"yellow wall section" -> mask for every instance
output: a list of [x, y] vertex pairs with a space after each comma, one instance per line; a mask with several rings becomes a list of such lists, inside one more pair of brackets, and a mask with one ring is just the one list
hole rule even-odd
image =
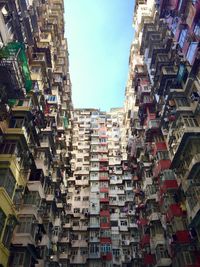
[[16, 180], [18, 185], [22, 185], [25, 186], [26, 184], [26, 176], [20, 169], [19, 165], [16, 160], [16, 156], [12, 155], [5, 154], [1, 154], [0, 157], [0, 168], [10, 168]]
[[5, 267], [7, 266], [8, 262], [9, 254], [8, 250], [4, 247], [2, 243], [0, 243], [0, 263]]
[[[16, 216], [16, 213], [13, 205], [12, 202], [4, 188], [0, 187], [0, 206], [3, 211], [6, 215], [7, 217], [10, 214], [12, 214]], [[3, 246], [2, 242], [0, 242], [0, 263], [4, 265], [2, 266], [7, 266], [8, 259], [9, 255], [9, 253], [8, 249]], [[2, 239], [2, 237], [5, 229], [5, 225], [1, 236]]]

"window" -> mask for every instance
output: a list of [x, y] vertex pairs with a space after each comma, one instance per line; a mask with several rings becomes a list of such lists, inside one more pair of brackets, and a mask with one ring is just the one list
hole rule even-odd
[[57, 101], [57, 100], [56, 96], [50, 95], [48, 97], [48, 101], [53, 102]]
[[72, 249], [71, 251], [71, 255], [74, 256], [76, 256], [78, 254], [78, 250], [76, 249], [77, 250]]
[[79, 240], [79, 238], [78, 234], [73, 234], [72, 236], [72, 240]]
[[33, 223], [33, 217], [20, 217], [19, 220], [19, 225], [17, 227], [17, 232], [20, 233], [28, 233], [32, 235], [34, 238], [35, 231], [35, 227]]
[[200, 187], [198, 186], [192, 186], [194, 187], [190, 187], [187, 193], [187, 199], [190, 209], [193, 209], [195, 207], [199, 200], [200, 191]]
[[22, 128], [24, 126], [25, 122], [24, 118], [12, 118], [10, 122], [10, 127], [13, 128]]
[[198, 45], [198, 42], [191, 42], [189, 47], [187, 53], [186, 57], [190, 64], [192, 65], [194, 61]]
[[197, 120], [193, 117], [191, 116], [183, 116], [184, 124], [188, 127], [199, 127]]
[[161, 245], [158, 245], [156, 248], [156, 256], [158, 260], [158, 261], [163, 258], [168, 258], [169, 257], [167, 251], [165, 247]]
[[95, 225], [99, 223], [99, 222], [98, 218], [94, 217], [90, 217], [90, 224]]
[[81, 199], [81, 197], [80, 196], [76, 196], [75, 198], [74, 196], [74, 201], [80, 201]]
[[41, 68], [36, 66], [32, 66], [31, 68], [31, 72], [35, 73], [39, 73], [41, 70]]
[[79, 226], [79, 221], [73, 221], [73, 226]]
[[6, 218], [6, 216], [2, 209], [0, 209], [0, 238], [4, 227], [4, 226]]
[[5, 169], [0, 169], [0, 187], [6, 188], [5, 189], [6, 191], [10, 197], [11, 199], [15, 188], [15, 186], [16, 182], [14, 177], [10, 171], [11, 170]]
[[100, 182], [100, 186], [101, 188], [106, 187], [107, 189], [108, 185], [108, 182]]
[[175, 100], [178, 106], [190, 106], [188, 101], [187, 98], [183, 97], [179, 98], [178, 98]]
[[101, 236], [102, 237], [111, 237], [111, 231], [109, 230], [101, 230], [101, 234], [100, 232]]
[[89, 196], [85, 196], [84, 198], [83, 196], [83, 201], [89, 201]]
[[185, 251], [181, 254], [183, 255], [182, 259], [184, 262], [183, 267], [186, 263], [186, 265], [190, 265], [194, 264], [194, 260], [196, 259], [192, 258], [195, 256], [192, 257], [191, 253], [189, 251]]
[[81, 248], [80, 251], [80, 255], [87, 255], [88, 254], [88, 250], [85, 248]]
[[113, 249], [113, 255], [117, 257], [120, 255], [120, 250], [118, 249]]
[[97, 254], [99, 251], [99, 245], [97, 244], [91, 244], [89, 250], [91, 254]]
[[111, 221], [111, 227], [118, 227], [118, 221]]
[[200, 22], [199, 22], [195, 25], [194, 30], [194, 34], [199, 37], [200, 35]]
[[16, 218], [15, 220], [14, 216], [10, 216], [9, 214], [9, 217], [7, 221], [6, 226], [4, 233], [2, 243], [3, 241], [4, 246], [8, 248], [10, 247], [10, 244], [14, 228], [16, 224]]
[[187, 34], [188, 30], [187, 29], [183, 29], [180, 34], [179, 39], [179, 44], [181, 48], [183, 48]]
[[106, 253], [111, 251], [111, 245], [109, 244], [102, 244], [101, 247], [101, 252], [102, 252]]
[[123, 220], [124, 221], [120, 221], [121, 226], [127, 226], [127, 221]]
[[34, 205], [38, 207], [40, 204], [41, 199], [39, 193], [36, 191], [29, 191], [31, 192], [27, 192], [25, 195], [24, 200], [24, 204], [29, 204]]
[[5, 143], [1, 145], [0, 148], [0, 153], [3, 154], [14, 154], [16, 149], [17, 148], [16, 143], [15, 141], [12, 141], [8, 142], [3, 142]]
[[25, 255], [23, 252], [17, 252], [14, 254], [14, 258], [13, 261], [12, 266], [23, 266], [24, 265], [24, 261]]
[[80, 213], [80, 208], [74, 208], [74, 213]]
[[157, 152], [157, 156], [158, 160], [165, 160], [169, 159], [168, 151], [161, 151], [163, 152], [159, 151], [161, 152]]

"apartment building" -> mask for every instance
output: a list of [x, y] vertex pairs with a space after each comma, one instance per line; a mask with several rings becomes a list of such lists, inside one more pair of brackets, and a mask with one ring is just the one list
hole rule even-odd
[[125, 126], [129, 134], [128, 149], [128, 158], [129, 166], [134, 177], [133, 189], [134, 193], [135, 215], [137, 220], [139, 239], [138, 245], [141, 255], [134, 259], [133, 266], [168, 266], [177, 267], [200, 266], [199, 255], [199, 202], [198, 191], [199, 183], [198, 179], [199, 169], [198, 149], [199, 145], [199, 92], [200, 88], [199, 79], [199, 12], [200, 8], [199, 1], [136, 1], [134, 14], [135, 36], [130, 53], [130, 62], [128, 86], [129, 90], [126, 91], [126, 98], [130, 99], [128, 93], [132, 93], [132, 110], [128, 101], [125, 102], [126, 109]]
[[0, 0], [0, 115], [0, 223], [0, 266], [60, 266], [60, 262], [63, 256], [63, 224], [65, 220], [66, 190], [66, 179], [71, 173], [70, 165], [71, 149], [71, 123], [73, 106], [71, 100], [71, 85], [69, 71], [67, 41], [64, 36], [64, 4], [62, 0], [37, 1], [12, 0], [8, 1]]
[[73, 175], [67, 179], [67, 213], [68, 219], [66, 227], [66, 234], [71, 245], [68, 248], [68, 255], [66, 252], [66, 262], [71, 266], [129, 266], [135, 255], [135, 241], [138, 237], [137, 232], [137, 224], [133, 217], [134, 212], [132, 184], [132, 176], [129, 171], [126, 156], [125, 158], [126, 142], [126, 137], [123, 126], [124, 116], [124, 108], [116, 108], [109, 111], [111, 112], [103, 112], [97, 109], [74, 109], [73, 132], [73, 147], [71, 165], [73, 171]]

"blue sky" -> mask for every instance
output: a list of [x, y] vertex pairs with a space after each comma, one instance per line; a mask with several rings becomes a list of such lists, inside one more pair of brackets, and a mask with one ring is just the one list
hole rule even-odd
[[133, 38], [132, 17], [134, 5], [134, 0], [65, 0], [65, 33], [68, 40], [70, 69], [72, 85], [72, 96], [75, 109], [87, 107], [96, 108], [101, 108], [101, 110], [107, 111], [112, 107], [116, 107], [123, 106], [125, 88], [128, 75], [128, 65], [130, 44]]

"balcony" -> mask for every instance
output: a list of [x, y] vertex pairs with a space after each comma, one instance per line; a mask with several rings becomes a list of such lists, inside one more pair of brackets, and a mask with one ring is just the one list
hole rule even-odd
[[157, 211], [152, 211], [149, 216], [149, 218], [148, 218], [150, 222], [157, 221], [161, 219], [161, 213]]
[[157, 259], [157, 266], [161, 266], [159, 267], [163, 266], [163, 267], [167, 266], [171, 266], [172, 261], [170, 257], [165, 257], [167, 258], [161, 258]]
[[155, 145], [153, 154], [156, 155], [157, 152], [160, 151], [166, 151], [167, 150], [167, 146], [166, 146], [165, 142], [156, 142]]
[[144, 234], [140, 242], [142, 248], [146, 247], [144, 246], [149, 246], [150, 244], [150, 235], [149, 234], [145, 234], [145, 236]]
[[171, 157], [172, 163], [172, 168], [176, 167], [177, 162], [181, 161], [180, 160], [180, 156], [181, 156], [183, 152], [189, 144], [189, 142], [191, 142], [191, 144], [193, 139], [195, 143], [196, 136], [200, 134], [200, 127], [197, 122], [196, 119], [191, 116], [180, 116], [174, 125], [172, 135], [173, 139], [169, 141], [168, 145]]
[[98, 221], [90, 221], [89, 226], [89, 228], [100, 228], [100, 222]]
[[90, 169], [90, 171], [99, 171], [99, 166], [91, 166]]
[[109, 203], [109, 196], [105, 197], [100, 197], [100, 202], [103, 203]]
[[165, 194], [164, 193], [172, 191], [172, 192], [177, 190], [178, 188], [178, 184], [176, 180], [167, 180], [165, 181], [164, 181], [160, 187], [160, 190], [161, 194]]
[[165, 242], [164, 231], [163, 234], [157, 232], [153, 235], [151, 235], [150, 240], [150, 246], [152, 251], [154, 251], [158, 245], [165, 245], [166, 240]]
[[29, 172], [26, 173], [26, 172], [22, 170], [17, 160], [17, 157], [15, 155], [7, 154], [0, 154], [0, 166], [4, 165], [4, 167], [6, 163], [8, 169], [9, 168], [10, 168], [15, 178], [19, 185], [21, 185], [25, 186]]
[[96, 236], [90, 236], [89, 241], [89, 242], [93, 243], [97, 243], [100, 242], [100, 239], [98, 235]]
[[195, 175], [198, 171], [200, 166], [200, 154], [194, 154], [191, 159], [191, 161], [184, 162], [188, 165], [186, 166], [186, 171], [184, 175], [185, 179], [187, 179], [189, 178], [191, 181]]
[[74, 247], [80, 248], [81, 247], [88, 247], [88, 244], [86, 240], [72, 240], [71, 242], [71, 246]]
[[[128, 232], [128, 222], [127, 225], [121, 225], [119, 226], [119, 230], [122, 232]], [[128, 241], [130, 244], [130, 241], [129, 240], [125, 240]], [[129, 245], [129, 244], [128, 243], [128, 245]]]
[[192, 225], [194, 225], [198, 224], [199, 217], [200, 211], [200, 196], [199, 191], [200, 193], [200, 188], [199, 184], [196, 184], [194, 183], [190, 185], [188, 189], [185, 193], [187, 198], [186, 199], [187, 214], [189, 221]]
[[181, 231], [176, 231], [176, 234], [175, 232], [173, 243], [174, 245], [179, 244], [179, 245], [182, 244], [191, 244], [191, 238], [190, 234], [188, 230], [183, 230]]
[[174, 217], [183, 217], [184, 215], [184, 213], [182, 209], [179, 204], [171, 204], [168, 209], [167, 213], [166, 214], [167, 221], [171, 221], [173, 218]]
[[112, 259], [112, 253], [110, 252], [105, 253], [101, 252], [101, 260], [104, 261], [111, 261]]
[[161, 172], [170, 168], [171, 164], [171, 160], [166, 159], [166, 161], [164, 158], [163, 160], [159, 160], [153, 170], [153, 173], [154, 177], [158, 177]]
[[[155, 256], [152, 254], [146, 254], [146, 252], [143, 258], [143, 261], [145, 266], [154, 265], [155, 263]], [[159, 265], [157, 266], [161, 266], [163, 265]]]
[[65, 252], [61, 252], [59, 255], [59, 260], [66, 260], [70, 258], [70, 254], [69, 251], [63, 251]]
[[108, 167], [102, 166], [100, 166], [99, 169], [101, 171], [108, 171]]
[[111, 176], [110, 179], [110, 184], [113, 185], [118, 184], [122, 184], [122, 177], [120, 176]]
[[87, 257], [89, 256], [85, 255], [80, 255], [80, 253], [76, 254], [78, 255], [72, 255], [70, 258], [70, 264], [86, 264], [87, 260]]
[[[12, 42], [14, 43], [10, 43], [6, 46], [1, 49], [0, 50], [0, 77], [2, 84], [6, 85], [7, 98], [14, 99], [22, 97], [28, 92], [32, 89], [32, 82], [30, 76], [29, 68], [26, 55], [25, 48], [24, 44], [16, 42], [16, 43]], [[25, 88], [25, 92], [24, 90], [23, 88]]]
[[65, 223], [62, 225], [63, 229], [68, 229], [72, 228], [72, 226], [71, 222], [67, 222], [69, 223]]
[[71, 242], [70, 238], [66, 236], [61, 236], [61, 237], [58, 242], [62, 244], [67, 244]]
[[143, 181], [143, 188], [142, 186], [143, 191], [145, 191], [147, 187], [148, 186], [152, 185], [153, 181], [152, 178], [149, 177], [147, 178]]
[[89, 259], [99, 259], [100, 257], [100, 252], [92, 253], [91, 251], [89, 254]]
[[100, 172], [100, 175], [99, 180], [102, 181], [108, 181], [109, 179], [109, 177], [104, 175], [103, 177]]
[[[161, 72], [160, 74], [158, 83], [157, 90], [158, 95], [162, 95], [167, 94], [168, 86], [169, 88], [170, 83], [172, 83], [173, 79], [175, 79], [177, 76], [177, 69], [173, 66], [164, 66], [161, 68]], [[172, 63], [166, 57], [166, 62], [163, 64], [168, 65]]]

